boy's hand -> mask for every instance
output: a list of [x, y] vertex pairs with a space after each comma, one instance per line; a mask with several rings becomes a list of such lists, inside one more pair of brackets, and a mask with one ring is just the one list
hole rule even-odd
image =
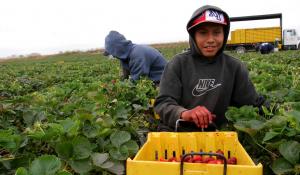
[[194, 122], [197, 126], [203, 128], [207, 128], [210, 122], [211, 123], [213, 120], [214, 116], [206, 107], [202, 106], [198, 106], [194, 108], [193, 109], [182, 112], [180, 118], [186, 121], [190, 121]]

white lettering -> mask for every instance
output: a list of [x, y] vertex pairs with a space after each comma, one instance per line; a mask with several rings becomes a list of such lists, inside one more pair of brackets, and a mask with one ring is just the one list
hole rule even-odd
[[210, 91], [218, 87], [219, 86], [221, 86], [221, 84], [215, 84], [215, 79], [199, 79], [198, 83], [197, 83], [192, 92], [192, 95], [195, 96], [201, 96], [208, 92], [209, 91]]

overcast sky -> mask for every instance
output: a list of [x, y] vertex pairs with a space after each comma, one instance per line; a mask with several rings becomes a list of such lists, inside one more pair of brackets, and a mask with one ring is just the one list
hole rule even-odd
[[[135, 43], [147, 44], [156, 43], [180, 41], [186, 41], [188, 37], [185, 27], [187, 22], [194, 11], [199, 7], [207, 4], [219, 6], [228, 13], [230, 17], [239, 16], [256, 15], [276, 13], [283, 13], [283, 28], [293, 28], [300, 29], [299, 10], [300, 0], [249, 0], [245, 1], [237, 0], [0, 0], [0, 57], [33, 53], [48, 54], [56, 53], [60, 51], [85, 50], [100, 48], [104, 48], [104, 39], [110, 30], [117, 30]], [[279, 20], [270, 20], [267, 22], [250, 22], [238, 24], [233, 24], [233, 28], [240, 25], [255, 27], [260, 27], [264, 25], [270, 26], [279, 26]]]

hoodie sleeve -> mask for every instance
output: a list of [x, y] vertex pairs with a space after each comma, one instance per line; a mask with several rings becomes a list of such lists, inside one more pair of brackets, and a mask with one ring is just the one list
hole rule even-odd
[[158, 113], [164, 125], [174, 128], [175, 126], [176, 121], [180, 116], [183, 111], [188, 110], [183, 107], [179, 105], [182, 93], [182, 85], [180, 75], [180, 65], [174, 59], [168, 63], [167, 64], [164, 70], [160, 84], [159, 91], [160, 91], [158, 97], [156, 98], [154, 106], [156, 113]]
[[249, 74], [247, 69], [245, 65], [241, 63], [239, 67], [235, 76], [235, 82], [232, 100], [232, 105], [235, 106], [239, 107], [244, 105], [248, 105], [259, 106], [258, 102], [260, 97], [259, 96], [256, 91], [254, 86], [249, 77]]

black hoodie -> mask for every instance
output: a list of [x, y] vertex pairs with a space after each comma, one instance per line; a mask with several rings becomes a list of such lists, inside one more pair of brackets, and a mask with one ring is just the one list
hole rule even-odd
[[[212, 59], [205, 58], [197, 47], [193, 37], [193, 29], [189, 31], [189, 35], [190, 51], [176, 55], [166, 66], [161, 81], [159, 94], [155, 101], [155, 111], [159, 114], [161, 122], [159, 130], [174, 131], [175, 124], [183, 111], [192, 109], [198, 106], [205, 106], [211, 113], [216, 115], [217, 117], [214, 122], [218, 126], [227, 122], [225, 115], [228, 106], [235, 106], [239, 107], [245, 105], [252, 105], [257, 106], [257, 102], [259, 98], [251, 81], [250, 81], [247, 69], [241, 61], [223, 53], [229, 33], [230, 25], [229, 17], [224, 11], [217, 7], [211, 6], [203, 6], [195, 11], [187, 24], [187, 28], [189, 27], [191, 22], [205, 11], [205, 10], [212, 9], [223, 13], [227, 23], [226, 27], [224, 27], [224, 40], [223, 47], [217, 52], [216, 56]], [[193, 125], [188, 127], [187, 130], [196, 131], [200, 129]]]

